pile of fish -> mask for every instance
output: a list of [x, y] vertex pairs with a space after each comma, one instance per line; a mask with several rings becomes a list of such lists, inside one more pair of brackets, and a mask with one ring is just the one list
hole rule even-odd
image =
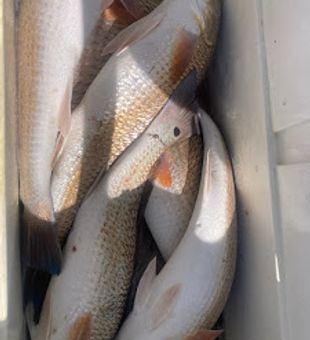
[[[31, 340], [80, 340], [114, 339], [123, 340], [183, 340], [216, 339], [224, 330], [212, 330], [225, 305], [234, 275], [236, 250], [235, 198], [231, 165], [221, 134], [211, 119], [198, 104], [197, 89], [204, 77], [215, 47], [220, 17], [220, 0], [20, 0], [18, 12], [17, 46], [18, 60], [18, 106], [20, 195], [22, 210], [22, 259], [25, 312]], [[148, 242], [137, 237], [144, 218], [158, 249], [158, 256], [150, 260], [140, 252], [147, 252]]]

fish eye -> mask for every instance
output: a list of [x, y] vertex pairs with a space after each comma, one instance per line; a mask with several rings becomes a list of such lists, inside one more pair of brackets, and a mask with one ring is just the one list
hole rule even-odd
[[175, 127], [174, 130], [174, 136], [177, 137], [180, 135], [181, 131], [178, 127]]

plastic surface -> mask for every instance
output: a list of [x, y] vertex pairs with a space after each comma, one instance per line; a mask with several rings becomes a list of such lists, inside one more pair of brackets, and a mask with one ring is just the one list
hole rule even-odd
[[[309, 44], [310, 22], [309, 17], [310, 3], [306, 0], [289, 1], [237, 0], [223, 0], [223, 13], [221, 29], [216, 55], [205, 84], [211, 108], [209, 112], [221, 128], [232, 157], [237, 187], [239, 228], [239, 251], [236, 277], [231, 296], [225, 312], [226, 340], [309, 340], [308, 322], [310, 313], [310, 272], [309, 268], [310, 248], [310, 94], [310, 49]], [[14, 48], [14, 15], [13, 0], [4, 0], [0, 2], [1, 15], [0, 58], [0, 251], [0, 339], [7, 340], [21, 339], [23, 334], [19, 258], [18, 211], [16, 146], [16, 126]]]
[[310, 99], [309, 93], [310, 81], [310, 53], [309, 42], [310, 24], [309, 17], [310, 3], [306, 0], [291, 1], [287, 0], [261, 1], [223, 0], [224, 9], [220, 37], [216, 55], [206, 86], [214, 119], [218, 122], [226, 138], [233, 160], [237, 189], [239, 217], [239, 253], [236, 278], [231, 296], [225, 312], [226, 328], [226, 340], [309, 340], [310, 291], [310, 273], [309, 269], [310, 245]]
[[19, 261], [18, 205], [18, 190], [16, 152], [16, 105], [15, 78], [14, 19], [14, 2], [9, 0], [0, 1], [0, 25], [1, 29], [0, 38], [0, 132], [0, 245], [0, 340], [18, 340], [23, 338], [24, 331], [23, 326], [21, 294], [21, 281]]

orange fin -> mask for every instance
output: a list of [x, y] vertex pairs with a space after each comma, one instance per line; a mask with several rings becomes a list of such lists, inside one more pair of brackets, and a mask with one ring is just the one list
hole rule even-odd
[[134, 308], [139, 307], [145, 304], [149, 295], [151, 286], [156, 276], [156, 256], [148, 265], [139, 283], [135, 299]]
[[213, 340], [215, 339], [223, 333], [223, 331], [221, 330], [200, 330], [195, 334], [191, 336], [184, 338], [184, 340]]
[[172, 185], [172, 181], [171, 168], [170, 170], [171, 164], [171, 156], [169, 152], [168, 151], [164, 153], [163, 153], [160, 158], [158, 163], [154, 169], [153, 174], [154, 182], [159, 186], [165, 188], [170, 188]]
[[116, 52], [120, 53], [122, 51], [131, 44], [132, 44], [140, 40], [146, 36], [158, 26], [161, 22], [163, 18], [163, 14], [156, 15], [148, 16], [136, 22], [131, 25], [126, 29], [122, 31], [110, 42], [106, 45], [102, 52], [102, 56], [108, 55]]
[[154, 306], [152, 307], [151, 314], [150, 330], [153, 330], [157, 328], [165, 321], [170, 318], [172, 314], [180, 293], [181, 289], [181, 284], [176, 284], [167, 289], [161, 296]]
[[127, 26], [131, 24], [137, 20], [137, 19], [123, 3], [127, 1], [115, 0], [114, 0], [111, 5], [103, 10], [101, 15], [103, 19], [107, 22], [111, 23], [115, 23], [119, 24], [123, 26]]
[[170, 78], [173, 83], [177, 83], [184, 73], [190, 62], [194, 53], [194, 49], [198, 39], [198, 36], [184, 29], [182, 29], [178, 38], [175, 45], [173, 52], [171, 61], [170, 74]]
[[92, 317], [91, 313], [85, 313], [76, 320], [71, 327], [69, 333], [68, 340], [88, 340], [90, 339], [91, 331], [91, 325]]

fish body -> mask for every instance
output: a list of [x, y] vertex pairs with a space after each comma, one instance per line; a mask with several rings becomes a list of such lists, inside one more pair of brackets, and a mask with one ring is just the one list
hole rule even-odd
[[104, 172], [115, 160], [145, 129], [158, 113], [181, 81], [191, 72], [195, 72], [196, 81], [194, 87], [202, 79], [213, 52], [217, 34], [220, 11], [220, 0], [165, 0], [149, 15], [133, 24], [119, 34], [105, 49], [105, 53], [117, 52], [110, 58], [88, 89], [82, 101], [73, 113], [71, 131], [61, 156], [56, 166], [52, 182], [52, 190], [59, 233], [62, 241], [68, 232], [79, 205], [100, 171]]
[[202, 327], [212, 328], [219, 316], [225, 304], [233, 279], [236, 255], [235, 195], [231, 165], [221, 136], [215, 125], [205, 113], [200, 110], [202, 131], [204, 142], [204, 159], [201, 184], [193, 215], [188, 228], [180, 243], [160, 273], [156, 276], [154, 262], [150, 264], [139, 284], [133, 311], [123, 325], [116, 339], [121, 340], [167, 340], [212, 339], [219, 335], [218, 331], [201, 330]]
[[85, 1], [79, 0], [64, 1], [60, 0], [51, 1], [47, 0], [25, 0], [20, 3], [18, 22], [18, 48], [19, 138], [20, 194], [24, 207], [24, 222], [27, 230], [25, 234], [27, 248], [26, 253], [28, 257], [27, 264], [54, 273], [60, 270], [60, 252], [52, 225], [55, 221], [50, 186], [50, 180], [53, 162], [68, 132], [70, 124], [70, 105], [74, 70], [78, 63], [87, 39], [98, 18], [102, 7], [102, 0], [91, 0], [87, 2], [87, 11], [85, 11]]
[[[103, 48], [122, 30], [137, 20], [139, 17], [144, 16], [151, 12], [162, 0], [127, 0], [123, 1], [119, 0], [114, 0], [111, 5], [102, 11], [100, 20], [98, 20], [84, 49], [76, 74], [74, 81], [74, 86], [72, 100], [72, 109], [75, 109], [82, 99], [88, 87], [110, 57], [110, 55], [102, 55]], [[129, 10], [124, 6], [128, 3], [134, 3], [134, 8], [129, 8]]]
[[[78, 339], [112, 339], [116, 332], [122, 315], [133, 269], [136, 234], [136, 219], [144, 184], [148, 177], [152, 167], [160, 155], [168, 147], [179, 141], [189, 137], [192, 133], [193, 113], [178, 107], [176, 103], [168, 103], [158, 116], [139, 139], [133, 143], [115, 163], [84, 201], [78, 213], [64, 250], [64, 266], [60, 275], [52, 278], [45, 300], [39, 325], [31, 329], [33, 339], [73, 340]], [[175, 137], [174, 130], [177, 125], [182, 132]]]
[[152, 234], [163, 257], [167, 261], [181, 240], [191, 219], [199, 188], [203, 153], [201, 136], [196, 135], [185, 141], [172, 147], [161, 156], [160, 165], [160, 171], [157, 170], [157, 175], [153, 182], [153, 187], [144, 213], [146, 222]]

